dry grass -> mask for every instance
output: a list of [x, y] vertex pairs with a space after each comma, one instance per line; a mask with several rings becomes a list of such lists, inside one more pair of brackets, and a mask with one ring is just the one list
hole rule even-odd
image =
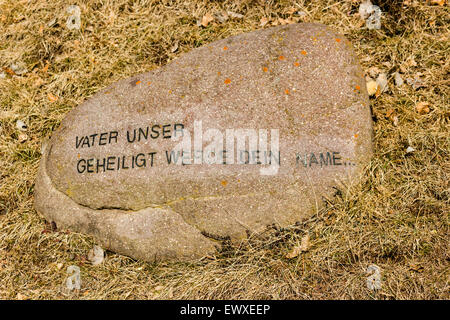
[[[384, 12], [382, 30], [364, 29], [357, 14], [359, 1], [304, 1], [168, 1], [132, 0], [72, 1], [82, 8], [82, 27], [79, 31], [66, 29], [66, 1], [47, 1], [7, 0], [0, 3], [0, 68], [21, 60], [29, 71], [20, 77], [7, 74], [0, 82], [1, 125], [0, 162], [0, 298], [65, 299], [169, 298], [226, 299], [449, 299], [449, 132], [449, 6], [430, 5], [427, 1], [390, 1], [378, 2]], [[191, 49], [221, 38], [260, 28], [260, 18], [288, 18], [291, 6], [308, 13], [304, 20], [325, 23], [345, 34], [355, 47], [365, 70], [375, 67], [390, 74], [402, 69], [404, 79], [420, 74], [425, 86], [416, 90], [406, 84], [398, 89], [390, 78], [390, 91], [370, 100], [374, 115], [375, 154], [364, 178], [330, 200], [327, 207], [310, 220], [286, 230], [271, 229], [263, 236], [250, 239], [238, 247], [227, 246], [213, 259], [190, 263], [170, 263], [150, 264], [108, 252], [106, 262], [95, 267], [86, 262], [86, 254], [94, 242], [92, 238], [62, 230], [53, 231], [33, 209], [33, 186], [40, 155], [40, 143], [54, 130], [67, 112], [100, 89], [117, 80], [158, 67]], [[61, 293], [60, 287], [66, 277], [65, 270], [72, 263], [81, 267], [83, 288], [67, 296]], [[234, 19], [200, 29], [195, 21], [208, 12], [213, 12], [228, 10], [244, 14], [244, 19]], [[382, 289], [376, 293], [369, 292], [365, 283], [367, 266], [374, 263], [382, 268]], [[293, 259], [285, 259], [286, 254], [307, 232], [311, 235], [311, 249]], [[21, 143], [15, 124], [18, 119], [26, 121], [28, 139]], [[421, 116], [414, 108], [421, 100], [430, 103], [430, 112]], [[416, 151], [406, 157], [405, 148], [413, 146]], [[177, 41], [180, 47], [174, 54], [171, 49]], [[57, 22], [49, 28], [48, 22], [55, 18]], [[396, 126], [392, 120], [395, 115], [399, 119]]]

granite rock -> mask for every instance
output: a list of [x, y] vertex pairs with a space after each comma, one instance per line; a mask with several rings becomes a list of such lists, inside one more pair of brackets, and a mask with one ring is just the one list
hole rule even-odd
[[112, 84], [69, 112], [44, 149], [35, 187], [35, 209], [59, 226], [95, 236], [104, 247], [120, 253], [150, 261], [175, 259], [191, 260], [213, 253], [223, 239], [239, 240], [254, 232], [260, 232], [270, 225], [287, 226], [310, 216], [322, 205], [324, 198], [332, 196], [335, 187], [357, 178], [372, 154], [372, 128], [368, 97], [362, 71], [349, 41], [324, 25], [303, 23], [270, 28], [223, 39], [193, 50], [163, 67]]

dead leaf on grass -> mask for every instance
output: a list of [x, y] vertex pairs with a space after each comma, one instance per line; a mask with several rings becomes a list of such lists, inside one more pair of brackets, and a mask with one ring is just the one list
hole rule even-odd
[[245, 16], [244, 15], [230, 11], [227, 11], [228, 16], [232, 18], [241, 19]]
[[299, 246], [295, 246], [286, 256], [287, 259], [291, 259], [296, 257], [303, 252], [305, 252], [309, 250], [310, 244], [310, 239], [309, 234], [307, 234], [301, 238], [301, 243]]
[[429, 113], [430, 111], [429, 105], [431, 105], [427, 102], [419, 102], [416, 106], [415, 108], [418, 113], [422, 115], [425, 114]]
[[48, 93], [48, 100], [53, 103], [54, 102], [55, 102], [59, 99], [58, 96], [53, 95], [52, 93]]
[[201, 26], [206, 27], [207, 27], [210, 22], [214, 21], [214, 17], [209, 13], [205, 14], [202, 18], [201, 22]]
[[422, 273], [424, 271], [424, 267], [423, 266], [419, 264], [411, 263], [410, 265], [410, 269], [408, 270], [413, 271], [418, 273]]
[[263, 16], [260, 20], [260, 26], [263, 27], [268, 24], [269, 20], [268, 18], [264, 17]]

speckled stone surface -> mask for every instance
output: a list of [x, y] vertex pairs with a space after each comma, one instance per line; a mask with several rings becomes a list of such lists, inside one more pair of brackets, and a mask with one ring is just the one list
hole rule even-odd
[[[151, 261], [172, 259], [189, 260], [213, 253], [223, 238], [241, 239], [249, 233], [262, 231], [270, 223], [285, 226], [310, 216], [333, 192], [333, 187], [357, 177], [370, 158], [372, 151], [372, 130], [369, 103], [361, 68], [348, 40], [321, 24], [295, 24], [266, 29], [227, 38], [193, 50], [161, 68], [120, 81], [103, 90], [69, 112], [44, 149], [35, 188], [35, 208], [49, 220], [56, 222], [58, 226], [93, 235], [107, 248], [134, 257]], [[201, 122], [204, 143], [191, 146], [193, 154], [198, 149], [205, 151], [209, 144], [207, 130], [222, 136], [225, 150], [227, 129], [268, 130], [268, 145], [258, 144], [257, 156], [270, 149], [273, 130], [278, 130], [279, 154], [272, 153], [271, 165], [280, 163], [275, 174], [261, 174], [261, 168], [268, 167], [269, 163], [238, 163], [240, 154], [246, 161], [249, 154], [238, 150], [224, 162], [234, 159], [235, 163], [205, 163], [188, 154], [184, 165], [175, 164], [172, 151], [181, 141], [181, 128], [195, 140], [194, 124]]]

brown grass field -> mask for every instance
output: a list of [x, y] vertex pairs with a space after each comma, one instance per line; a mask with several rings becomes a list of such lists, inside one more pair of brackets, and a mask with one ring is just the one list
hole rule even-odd
[[[205, 1], [99, 0], [48, 1], [0, 0], [0, 254], [0, 299], [450, 299], [449, 202], [449, 70], [450, 17], [448, 1], [427, 0], [373, 1], [383, 12], [381, 30], [368, 30], [358, 13], [360, 0], [279, 1], [269, 0]], [[308, 220], [286, 229], [269, 228], [265, 234], [251, 237], [237, 246], [224, 243], [223, 250], [215, 256], [191, 263], [147, 263], [109, 252], [103, 264], [92, 266], [85, 256], [96, 240], [81, 234], [52, 228], [33, 208], [33, 189], [42, 143], [58, 125], [67, 112], [112, 82], [159, 67], [192, 49], [222, 38], [262, 28], [261, 20], [264, 16], [269, 22], [264, 28], [279, 23], [308, 21], [327, 24], [345, 35], [352, 43], [367, 75], [384, 72], [388, 75], [389, 91], [370, 97], [373, 114], [375, 154], [363, 177], [329, 200], [326, 207]], [[82, 288], [68, 293], [61, 290], [69, 265], [81, 267]], [[366, 269], [371, 263], [381, 267], [382, 287], [379, 291], [368, 291]], [[69, 30], [66, 25], [67, 7], [70, 3], [81, 7], [81, 30]], [[205, 27], [196, 24], [207, 13], [213, 14], [227, 11], [243, 14], [220, 23], [217, 18]], [[310, 249], [291, 259], [285, 257], [307, 232], [310, 236]], [[418, 77], [423, 83], [417, 88], [407, 83], [395, 86], [393, 72], [400, 72], [404, 79]], [[23, 132], [16, 128], [16, 120], [23, 120], [28, 128]], [[26, 73], [10, 67], [18, 62], [27, 68]], [[429, 108], [418, 112], [417, 104], [427, 102]], [[406, 154], [408, 145], [416, 150]], [[306, 12], [302, 17], [296, 10]]]

